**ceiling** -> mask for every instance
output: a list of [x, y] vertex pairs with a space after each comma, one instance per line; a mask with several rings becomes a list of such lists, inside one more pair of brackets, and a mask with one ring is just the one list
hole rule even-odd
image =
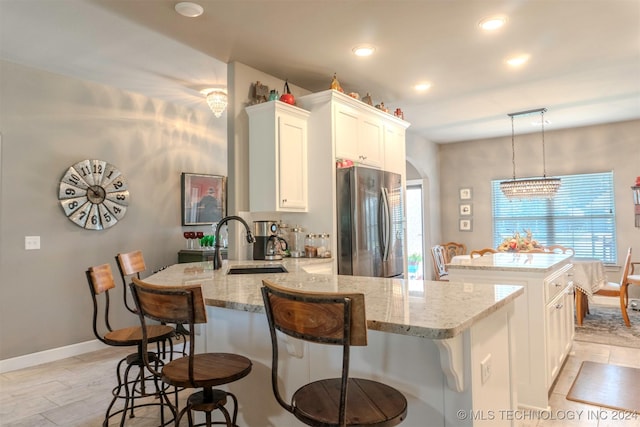
[[[370, 93], [375, 103], [383, 102], [391, 111], [400, 106], [412, 132], [434, 142], [443, 143], [508, 135], [512, 131], [507, 113], [547, 107], [545, 130], [559, 129], [640, 118], [640, 1], [636, 0], [307, 0], [197, 0], [206, 10], [199, 18], [186, 18], [177, 14], [172, 0], [0, 0], [0, 53], [4, 59], [108, 84], [148, 95], [205, 108], [198, 90], [208, 85], [225, 84], [227, 63], [237, 61], [314, 92], [328, 89], [334, 72], [346, 92]], [[496, 14], [507, 15], [507, 25], [492, 34], [479, 30], [478, 21]], [[376, 45], [376, 54], [367, 58], [354, 57], [351, 49], [360, 42]], [[507, 66], [504, 59], [520, 52], [531, 55], [526, 65], [516, 69]], [[529, 118], [515, 129], [517, 133], [540, 131]], [[412, 86], [426, 80], [433, 86], [424, 93], [417, 93]]]

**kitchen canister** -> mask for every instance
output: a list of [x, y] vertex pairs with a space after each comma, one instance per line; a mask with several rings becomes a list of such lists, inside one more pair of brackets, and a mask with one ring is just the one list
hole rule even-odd
[[318, 234], [317, 241], [317, 256], [324, 258], [330, 258], [331, 256], [330, 236], [326, 233]]
[[290, 254], [292, 258], [299, 258], [305, 256], [305, 237], [302, 226], [295, 226], [290, 229], [290, 238], [289, 242], [290, 248]]
[[315, 233], [311, 233], [306, 235], [304, 246], [305, 257], [310, 258], [315, 258], [318, 256], [317, 247], [317, 237]]

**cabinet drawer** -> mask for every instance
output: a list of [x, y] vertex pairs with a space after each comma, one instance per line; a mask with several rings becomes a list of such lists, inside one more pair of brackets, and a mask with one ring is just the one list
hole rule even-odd
[[568, 264], [552, 274], [552, 275], [546, 277], [544, 281], [545, 302], [548, 303], [551, 301], [570, 284], [570, 277], [569, 275], [573, 267], [571, 264]]

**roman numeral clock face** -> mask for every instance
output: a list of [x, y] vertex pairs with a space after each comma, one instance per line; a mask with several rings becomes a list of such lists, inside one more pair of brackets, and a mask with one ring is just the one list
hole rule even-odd
[[66, 216], [77, 225], [83, 228], [93, 230], [101, 230], [112, 227], [125, 216], [130, 197], [126, 180], [119, 170], [114, 166], [104, 161], [98, 160], [83, 160], [70, 167], [66, 172], [60, 182], [58, 198]]

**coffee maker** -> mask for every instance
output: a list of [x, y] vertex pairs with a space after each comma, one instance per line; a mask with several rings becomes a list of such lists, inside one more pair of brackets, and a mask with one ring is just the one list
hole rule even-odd
[[263, 221], [253, 221], [255, 242], [253, 245], [253, 260], [281, 260], [282, 256], [279, 250], [279, 243], [282, 239], [277, 236], [279, 227], [277, 222], [267, 220]]

